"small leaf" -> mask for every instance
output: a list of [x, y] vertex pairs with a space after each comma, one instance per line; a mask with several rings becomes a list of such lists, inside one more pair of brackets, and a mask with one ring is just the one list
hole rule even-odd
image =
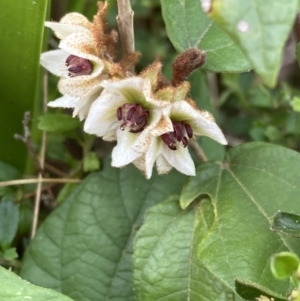
[[45, 131], [52, 132], [64, 132], [68, 131], [73, 130], [81, 126], [80, 122], [77, 118], [73, 118], [69, 115], [65, 114], [53, 114], [47, 113], [47, 114], [40, 116], [39, 121], [38, 128]]
[[291, 0], [287, 2], [280, 0], [269, 0], [257, 2], [256, 0], [243, 1], [237, 0], [214, 0], [210, 16], [225, 30], [229, 33], [232, 38], [241, 48], [252, 64], [255, 70], [266, 84], [272, 87], [276, 84], [277, 77], [281, 62], [284, 45], [286, 41], [294, 22], [297, 11], [298, 0]]
[[10, 244], [13, 240], [17, 231], [18, 227], [19, 217], [19, 207], [9, 200], [10, 199], [4, 198], [0, 203], [0, 245], [2, 249], [6, 249]]
[[289, 236], [296, 237], [300, 238], [300, 215], [293, 214], [279, 211], [280, 212], [277, 212], [273, 220], [273, 222], [271, 226], [271, 230], [288, 234]]
[[264, 133], [267, 138], [272, 142], [278, 142], [281, 138], [282, 140], [283, 136], [281, 132], [274, 126], [269, 125], [265, 130], [265, 133]]
[[217, 72], [240, 72], [251, 69], [251, 65], [237, 45], [233, 42], [229, 36], [203, 12], [201, 5], [200, 0], [182, 0], [178, 1], [170, 0], [161, 0], [163, 17], [166, 25], [168, 36], [177, 51], [182, 52], [191, 47], [197, 47], [206, 52], [207, 60], [202, 69]]
[[16, 250], [16, 248], [10, 248], [6, 250], [5, 250], [3, 254], [3, 258], [7, 260], [11, 260], [16, 259], [18, 258], [18, 254]]
[[297, 270], [299, 265], [299, 260], [296, 254], [288, 252], [280, 252], [282, 253], [275, 254], [271, 259], [271, 269], [274, 276], [279, 279], [285, 279], [293, 276]]
[[57, 292], [52, 290], [43, 288], [33, 285], [28, 282], [23, 280], [15, 274], [5, 269], [0, 266], [0, 281], [1, 285], [0, 292], [0, 299], [4, 301], [22, 301], [26, 300], [39, 301], [72, 301], [72, 299]]
[[95, 152], [89, 152], [89, 153], [85, 155], [83, 163], [83, 170], [86, 172], [90, 172], [95, 171], [100, 169], [100, 163], [99, 158]]
[[295, 112], [300, 112], [300, 97], [294, 97], [291, 103], [292, 107]]
[[[236, 279], [235, 282], [235, 287], [236, 291], [243, 299], [247, 300], [256, 301], [259, 296], [263, 296], [267, 297], [272, 298], [276, 301], [285, 301], [289, 300], [287, 299], [283, 296], [275, 293], [269, 290], [269, 289], [255, 283], [248, 282], [240, 279]], [[258, 299], [261, 300], [269, 300], [267, 299]]]

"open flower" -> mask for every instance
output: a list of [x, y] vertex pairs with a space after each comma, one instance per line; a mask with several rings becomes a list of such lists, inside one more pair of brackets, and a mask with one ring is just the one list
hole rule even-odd
[[[84, 130], [88, 133], [103, 137], [104, 140], [117, 140], [117, 144], [112, 153], [112, 166], [117, 167], [125, 166], [146, 152], [151, 142], [152, 130], [157, 130], [158, 123], [162, 121], [163, 109], [170, 105], [170, 102], [154, 99], [151, 90], [151, 85], [149, 81], [140, 77], [132, 77], [123, 80], [112, 82], [102, 83], [104, 89], [100, 96], [92, 105], [84, 126]], [[169, 126], [165, 128], [166, 131], [172, 129], [172, 124], [169, 122]]]
[[155, 133], [155, 129], [151, 132], [156, 134], [151, 136], [151, 142], [149, 147], [145, 153], [134, 161], [135, 166], [144, 172], [147, 178], [151, 177], [154, 164], [155, 163], [159, 174], [163, 174], [169, 172], [173, 167], [182, 173], [192, 176], [195, 176], [195, 166], [187, 147], [190, 139], [195, 135], [206, 136], [222, 144], [228, 144], [222, 132], [214, 121], [213, 117], [207, 112], [199, 111], [193, 103], [182, 100], [174, 103], [164, 110], [164, 113], [167, 114], [172, 124], [172, 130], [162, 134], [158, 132]]
[[109, 74], [110, 63], [105, 56], [109, 57], [109, 53], [103, 54], [108, 46], [103, 44], [107, 40], [103, 25], [103, 20], [98, 20], [104, 16], [103, 10], [106, 10], [106, 4], [99, 8], [98, 14], [95, 18], [94, 23], [89, 22], [83, 15], [76, 13], [71, 13], [62, 18], [59, 23], [53, 22], [45, 22], [45, 26], [54, 30], [56, 36], [61, 39], [59, 46], [60, 49], [46, 52], [41, 55], [41, 65], [55, 75], [60, 77], [58, 88], [63, 95], [62, 97], [48, 103], [49, 106], [54, 107], [74, 108], [73, 116], [78, 115], [81, 120], [85, 118], [93, 101], [98, 97], [102, 90], [101, 83], [110, 77]]

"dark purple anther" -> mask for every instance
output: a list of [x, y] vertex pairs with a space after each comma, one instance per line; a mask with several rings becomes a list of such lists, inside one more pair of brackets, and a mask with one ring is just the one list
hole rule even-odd
[[140, 132], [146, 127], [148, 119], [150, 112], [142, 107], [142, 106], [138, 104], [134, 104], [126, 103], [117, 109], [117, 116], [118, 120], [123, 120], [123, 122], [121, 126], [120, 127], [121, 130], [123, 130], [127, 127], [129, 127], [131, 133], [136, 133]]
[[130, 120], [132, 119], [134, 112], [135, 114], [136, 108], [134, 105], [133, 107], [131, 107], [128, 111], [127, 115], [127, 119]]
[[187, 134], [189, 138], [192, 138], [193, 136], [193, 131], [190, 125], [186, 123], [185, 124], [185, 129]]
[[88, 75], [92, 73], [93, 67], [92, 63], [88, 60], [83, 58], [78, 57], [74, 55], [70, 55], [66, 60], [66, 62], [65, 63], [68, 69], [69, 73], [68, 75], [71, 77], [74, 77], [84, 75]]
[[161, 135], [161, 137], [164, 143], [172, 150], [177, 150], [177, 143], [182, 142], [182, 144], [184, 148], [188, 146], [189, 140], [189, 139], [193, 137], [193, 131], [191, 127], [188, 123], [182, 122], [184, 121], [178, 122], [172, 121], [173, 127], [173, 131]]
[[117, 118], [119, 121], [122, 120], [122, 109], [120, 106], [117, 110]]

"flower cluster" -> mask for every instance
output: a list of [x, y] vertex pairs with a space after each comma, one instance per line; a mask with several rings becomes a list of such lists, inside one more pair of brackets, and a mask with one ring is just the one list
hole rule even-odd
[[[52, 107], [73, 108], [73, 116], [78, 116], [81, 120], [85, 119], [84, 128], [85, 132], [99, 136], [108, 141], [118, 141], [112, 152], [112, 166], [119, 167], [132, 163], [145, 174], [146, 178], [150, 178], [155, 164], [159, 174], [168, 173], [173, 167], [187, 175], [195, 175], [195, 166], [188, 150], [189, 139], [194, 139], [195, 135], [207, 136], [222, 144], [227, 143], [221, 131], [210, 114], [198, 109], [194, 101], [188, 98], [190, 84], [184, 80], [192, 70], [199, 66], [196, 57], [203, 59], [203, 53], [196, 49], [189, 50], [173, 64], [173, 82], [169, 83], [163, 76], [161, 70], [162, 66], [160, 62], [156, 61], [140, 74], [136, 75], [129, 72], [127, 67], [135, 64], [137, 55], [123, 58], [120, 62], [116, 62], [116, 54], [117, 34], [113, 31], [107, 34], [105, 27], [106, 4], [99, 3], [99, 11], [92, 23], [80, 14], [72, 13], [65, 16], [59, 23], [51, 22], [46, 22], [46, 26], [51, 28], [60, 40], [59, 49], [41, 54], [41, 64], [52, 73], [60, 77], [58, 88], [63, 96], [47, 104]], [[190, 70], [186, 70], [189, 59], [193, 62]]]

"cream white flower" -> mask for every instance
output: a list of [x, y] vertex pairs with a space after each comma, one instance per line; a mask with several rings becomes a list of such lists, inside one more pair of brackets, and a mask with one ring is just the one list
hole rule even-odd
[[222, 144], [228, 144], [222, 132], [214, 121], [213, 117], [208, 112], [204, 112], [197, 110], [193, 104], [184, 100], [175, 102], [165, 109], [164, 113], [168, 115], [173, 126], [171, 131], [165, 132], [163, 134], [155, 133], [155, 130], [151, 131], [156, 134], [152, 136], [150, 146], [145, 153], [134, 161], [135, 166], [144, 172], [145, 176], [149, 179], [152, 174], [152, 170], [155, 162], [159, 174], [163, 174], [169, 172], [173, 167], [182, 173], [191, 176], [195, 176], [195, 166], [188, 150], [188, 141], [195, 135], [206, 136]]
[[46, 22], [45, 25], [53, 30], [58, 38], [60, 38], [59, 49], [46, 52], [41, 55], [41, 65], [55, 75], [61, 77], [59, 83], [58, 87], [63, 96], [55, 100], [48, 103], [49, 106], [55, 107], [74, 108], [73, 117], [78, 115], [81, 120], [86, 117], [92, 102], [96, 99], [102, 90], [101, 82], [109, 77], [105, 72], [105, 63], [99, 54], [99, 44], [93, 32], [93, 24], [88, 21], [85, 17], [77, 13], [72, 13], [66, 15], [59, 23], [53, 22]]
[[[171, 102], [154, 99], [151, 90], [151, 85], [149, 81], [140, 77], [132, 77], [123, 80], [102, 84], [104, 89], [100, 96], [92, 105], [84, 126], [84, 130], [88, 133], [103, 137], [104, 140], [117, 140], [117, 144], [112, 153], [112, 166], [117, 167], [125, 166], [139, 157], [146, 152], [151, 142], [151, 136], [155, 133], [159, 133], [163, 118], [163, 109], [170, 105]], [[164, 126], [165, 132], [172, 130], [172, 123], [167, 120]]]

